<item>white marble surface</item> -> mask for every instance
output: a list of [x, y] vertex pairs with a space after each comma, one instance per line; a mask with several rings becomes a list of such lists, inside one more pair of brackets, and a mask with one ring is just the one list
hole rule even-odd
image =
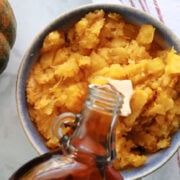
[[[16, 81], [16, 77], [18, 70], [18, 68], [24, 53], [35, 36], [47, 23], [64, 12], [83, 4], [90, 3], [92, 2], [89, 0], [48, 0], [8, 0], [11, 4], [15, 14], [17, 21], [17, 35], [16, 42], [11, 52], [10, 61], [7, 68], [4, 73], [0, 75], [0, 138], [0, 180], [7, 180], [10, 175], [20, 166], [27, 161], [38, 155], [29, 142], [24, 133], [19, 121], [16, 109], [15, 91]], [[167, 180], [176, 180], [180, 179], [180, 170], [178, 166], [178, 153], [176, 153], [171, 160], [158, 170], [152, 174], [142, 179], [145, 180], [158, 180], [162, 179]]]

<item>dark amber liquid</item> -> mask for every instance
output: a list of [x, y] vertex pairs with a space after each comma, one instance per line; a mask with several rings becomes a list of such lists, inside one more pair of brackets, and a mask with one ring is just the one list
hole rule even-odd
[[99, 180], [103, 179], [98, 169], [99, 168], [97, 168], [91, 164], [90, 165], [86, 165], [82, 163], [78, 162], [75, 160], [70, 159], [69, 158], [70, 162], [67, 162], [68, 160], [66, 159], [66, 164], [63, 164], [63, 166], [59, 167], [49, 171], [43, 171], [43, 173], [36, 175], [34, 179], [37, 180], [51, 179], [66, 180], [87, 180], [85, 179], [90, 180], [95, 178], [98, 180]]
[[54, 171], [47, 173], [49, 174], [43, 173], [43, 174], [38, 176], [35, 178], [33, 179], [38, 180], [52, 179], [65, 180], [122, 180], [122, 178], [119, 172], [114, 172], [113, 168], [111, 166], [107, 166], [104, 170], [105, 170], [104, 174], [101, 174], [100, 170], [96, 167], [92, 167], [87, 165], [81, 164], [78, 163], [74, 161], [72, 164], [72, 165], [77, 167], [75, 168], [69, 167], [69, 170], [68, 168], [64, 169], [65, 168], [60, 169], [52, 170]]
[[114, 170], [111, 165], [107, 163], [107, 157], [109, 157], [107, 150], [108, 143], [107, 136], [111, 122], [112, 116], [109, 114], [102, 114], [95, 110], [88, 109], [84, 112], [85, 116], [82, 124], [76, 132], [74, 137], [71, 139], [69, 147], [62, 149], [62, 153], [52, 154], [49, 158], [42, 161], [42, 158], [37, 159], [27, 164], [18, 171], [19, 175], [14, 176], [11, 180], [58, 180], [121, 180], [123, 179], [120, 174], [120, 172]]
[[[40, 163], [36, 165], [34, 163], [34, 168], [33, 168], [19, 179], [24, 180], [32, 180], [30, 179], [37, 180], [122, 180], [120, 173], [114, 170], [111, 165], [104, 165], [104, 162], [99, 160], [98, 157], [92, 154], [81, 152], [83, 151], [78, 151], [77, 154], [74, 151], [72, 154], [62, 155], [58, 154], [53, 156], [48, 160], [42, 163]], [[88, 137], [84, 137], [83, 139], [77, 139], [76, 137], [76, 143], [79, 149], [86, 151], [88, 151], [92, 150], [98, 152], [101, 154], [105, 153], [102, 147], [98, 146]], [[86, 148], [91, 147], [90, 149]]]
[[9, 180], [121, 180], [123, 179], [119, 172], [114, 170], [110, 164], [104, 164], [106, 163], [99, 158], [103, 156], [98, 156], [92, 153], [88, 153], [91, 151], [94, 151], [99, 154], [103, 155], [105, 152], [103, 148], [95, 143], [90, 137], [86, 136], [81, 139], [76, 138], [74, 143], [76, 143], [77, 147], [80, 151], [73, 151], [73, 153], [67, 153], [63, 154], [63, 151], [59, 151], [55, 153], [48, 153], [33, 160], [29, 162], [20, 168]]

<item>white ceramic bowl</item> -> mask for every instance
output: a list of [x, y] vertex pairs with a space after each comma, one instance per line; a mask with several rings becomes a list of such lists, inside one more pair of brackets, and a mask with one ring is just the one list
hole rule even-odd
[[[91, 5], [87, 5], [71, 11], [61, 16], [52, 22], [41, 32], [37, 36], [34, 40], [30, 47], [25, 54], [20, 66], [17, 78], [17, 89], [16, 93], [18, 112], [23, 128], [28, 138], [36, 150], [41, 154], [50, 151], [45, 145], [43, 139], [32, 122], [29, 116], [27, 107], [25, 87], [27, 78], [28, 78], [30, 70], [32, 66], [38, 58], [40, 49], [44, 38], [51, 31], [59, 28], [65, 31], [78, 21], [82, 17], [90, 11], [97, 9], [103, 9], [107, 12], [115, 12], [120, 14], [126, 19], [132, 23], [139, 24], [143, 24], [145, 23], [152, 24], [157, 30], [158, 43], [165, 47], [174, 47], [180, 53], [180, 42], [176, 36], [163, 24], [157, 20], [150, 16], [133, 8], [131, 8], [119, 5], [101, 4]], [[121, 172], [125, 179], [136, 179], [147, 175], [151, 173], [156, 170], [169, 160], [177, 150], [180, 145], [180, 130], [172, 138], [171, 146], [167, 149], [154, 154], [149, 156], [147, 163], [143, 166], [139, 168], [135, 168], [130, 170]]]

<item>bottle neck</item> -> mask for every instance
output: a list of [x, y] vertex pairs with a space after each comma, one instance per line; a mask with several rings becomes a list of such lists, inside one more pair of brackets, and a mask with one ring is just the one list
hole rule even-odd
[[80, 119], [80, 125], [76, 129], [73, 136], [70, 141], [70, 145], [72, 145], [77, 150], [82, 152], [89, 153], [96, 155], [105, 159], [109, 162], [115, 158], [115, 127], [119, 114], [122, 103], [122, 96], [113, 89], [108, 86], [100, 88], [95, 87], [91, 87], [89, 97], [85, 103], [85, 107], [81, 114]]

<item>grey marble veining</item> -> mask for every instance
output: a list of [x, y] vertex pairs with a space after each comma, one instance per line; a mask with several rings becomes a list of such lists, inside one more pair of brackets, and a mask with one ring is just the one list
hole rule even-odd
[[25, 161], [29, 160], [30, 157], [32, 157], [36, 156], [36, 153], [32, 147], [27, 140], [20, 124], [16, 110], [15, 93], [15, 86], [16, 78], [13, 74], [4, 73], [4, 74], [0, 76], [0, 104], [1, 102], [0, 111], [0, 146], [1, 144], [0, 153], [0, 179], [3, 180], [7, 179], [8, 176]]

